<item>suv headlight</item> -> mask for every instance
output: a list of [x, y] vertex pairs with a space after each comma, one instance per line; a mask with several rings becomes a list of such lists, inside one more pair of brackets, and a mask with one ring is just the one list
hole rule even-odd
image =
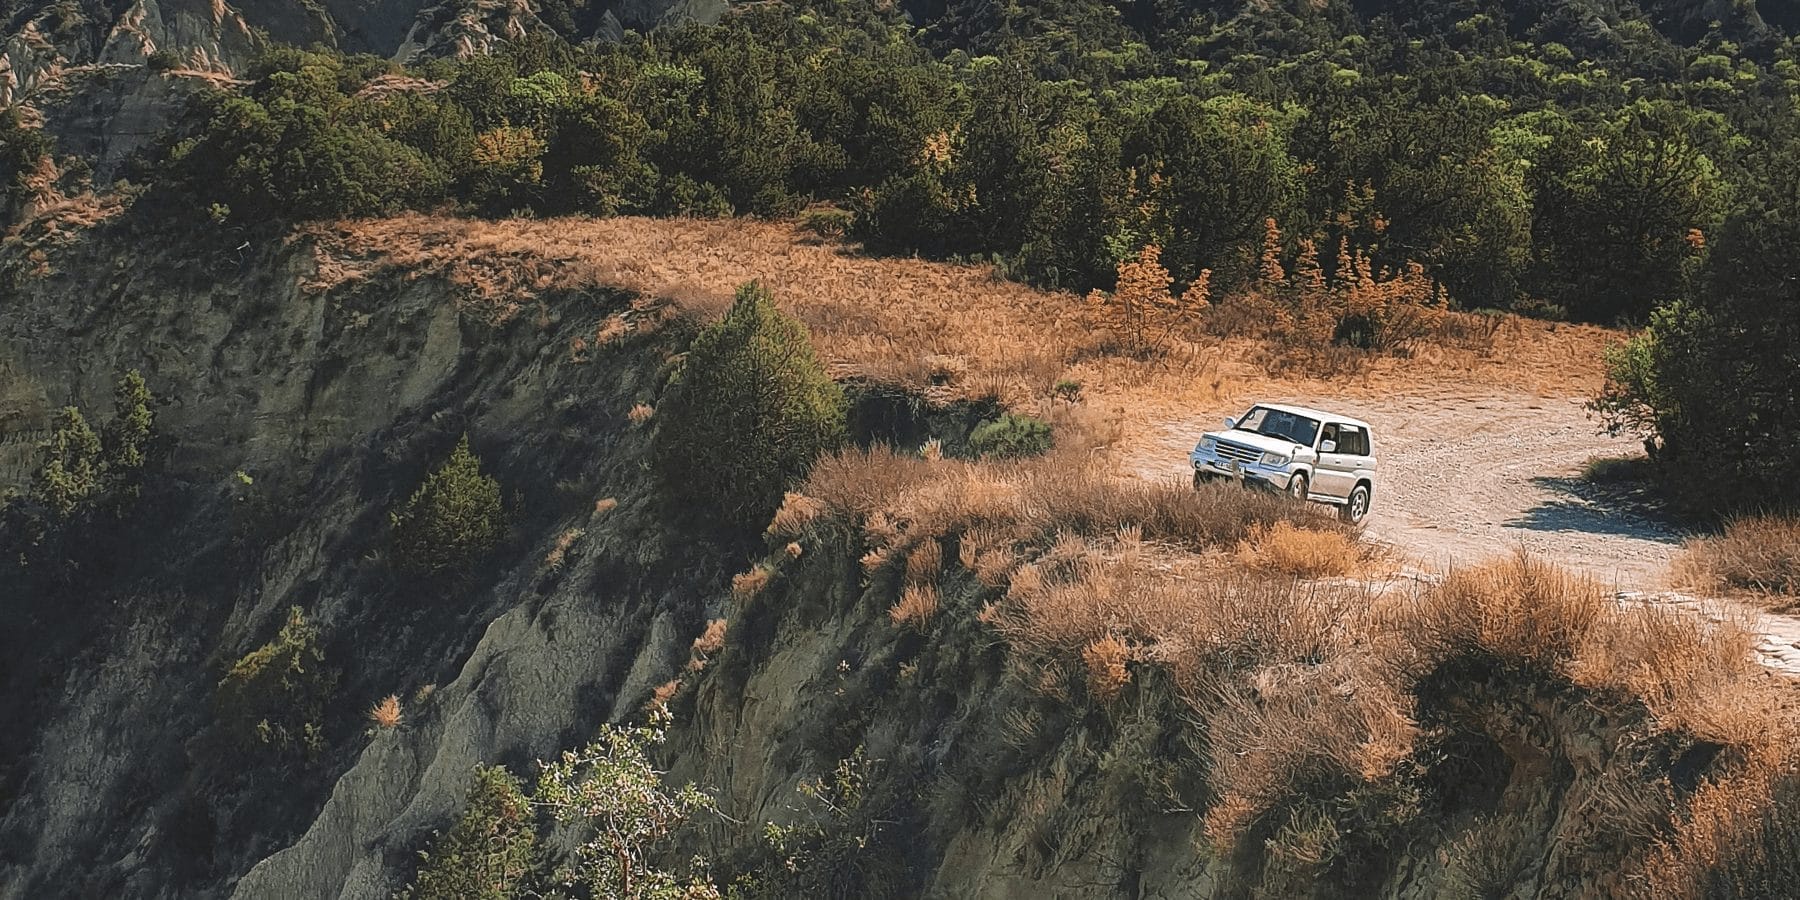
[[1217, 445], [1216, 439], [1209, 437], [1203, 437], [1197, 446], [1197, 450], [1208, 452], [1213, 452]]
[[1263, 454], [1260, 460], [1262, 465], [1272, 467], [1286, 467], [1292, 460], [1291, 456], [1281, 454], [1276, 452], [1270, 451]]

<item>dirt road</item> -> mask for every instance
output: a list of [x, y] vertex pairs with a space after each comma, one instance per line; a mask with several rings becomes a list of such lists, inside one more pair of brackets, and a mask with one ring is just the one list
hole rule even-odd
[[[1366, 532], [1371, 538], [1391, 544], [1425, 568], [1436, 570], [1479, 561], [1519, 547], [1585, 573], [1616, 589], [1652, 590], [1664, 586], [1666, 569], [1683, 540], [1678, 528], [1646, 508], [1589, 486], [1578, 477], [1583, 464], [1592, 457], [1623, 455], [1639, 449], [1633, 440], [1601, 436], [1578, 398], [1552, 398], [1461, 385], [1403, 397], [1270, 396], [1265, 399], [1325, 408], [1368, 420], [1375, 428], [1380, 478]], [[1221, 427], [1223, 417], [1243, 410], [1221, 408], [1158, 424], [1152, 434], [1126, 448], [1133, 470], [1148, 477], [1185, 475], [1187, 453], [1202, 432]]]

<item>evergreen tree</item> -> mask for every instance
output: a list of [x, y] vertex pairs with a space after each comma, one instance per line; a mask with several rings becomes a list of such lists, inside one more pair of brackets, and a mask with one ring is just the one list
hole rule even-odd
[[499, 482], [481, 472], [479, 459], [471, 452], [466, 433], [443, 465], [431, 473], [400, 509], [390, 515], [398, 564], [426, 577], [464, 572], [500, 543], [506, 527]]
[[805, 326], [780, 312], [767, 289], [754, 281], [741, 287], [727, 315], [697, 336], [661, 405], [654, 463], [665, 489], [680, 503], [694, 510], [717, 510], [733, 527], [760, 529], [793, 482], [804, 475], [818, 455], [837, 446], [844, 438], [846, 408], [842, 390], [828, 376], [812, 349]]

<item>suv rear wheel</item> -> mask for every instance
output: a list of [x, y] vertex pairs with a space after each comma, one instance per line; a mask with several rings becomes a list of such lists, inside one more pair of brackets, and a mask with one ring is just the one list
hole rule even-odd
[[1351, 523], [1359, 523], [1367, 514], [1369, 509], [1371, 493], [1368, 484], [1358, 484], [1354, 488], [1346, 502], [1340, 509], [1340, 516], [1342, 520]]

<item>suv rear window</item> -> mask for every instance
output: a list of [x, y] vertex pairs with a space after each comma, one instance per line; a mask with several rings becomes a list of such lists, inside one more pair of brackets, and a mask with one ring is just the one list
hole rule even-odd
[[1342, 424], [1338, 425], [1337, 452], [1348, 455], [1365, 456], [1369, 455], [1370, 449], [1368, 432], [1356, 426]]

